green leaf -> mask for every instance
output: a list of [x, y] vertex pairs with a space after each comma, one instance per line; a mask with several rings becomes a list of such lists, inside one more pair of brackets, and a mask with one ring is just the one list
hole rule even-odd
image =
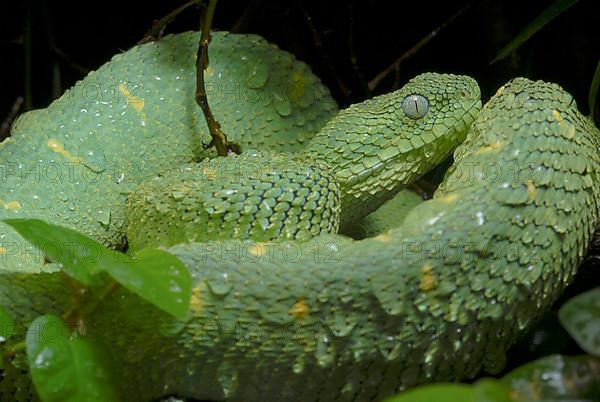
[[112, 252], [94, 240], [71, 229], [52, 225], [38, 219], [6, 219], [2, 221], [14, 229], [24, 238], [45, 254], [48, 259], [53, 262], [61, 263], [65, 272], [77, 280], [87, 285], [97, 283], [93, 275], [99, 271], [98, 262], [101, 255], [107, 251]]
[[189, 272], [183, 263], [173, 255], [157, 249], [146, 249], [136, 253], [133, 257], [111, 250], [94, 240], [73, 230], [34, 219], [6, 219], [5, 222], [14, 228], [27, 240], [43, 251], [52, 250], [46, 255], [51, 261], [61, 263], [66, 273], [86, 285], [98, 284], [97, 273], [106, 272], [120, 284], [144, 299], [179, 319], [184, 319], [187, 313], [191, 292], [192, 281]]
[[466, 402], [475, 402], [475, 393], [471, 386], [463, 384], [443, 384], [436, 384], [421, 386], [401, 393], [395, 396], [385, 400], [385, 402], [429, 402], [433, 401], [438, 402], [453, 402], [457, 401]]
[[497, 380], [489, 378], [483, 378], [475, 383], [473, 386], [475, 393], [475, 401], [480, 402], [513, 402], [510, 393], [510, 389], [504, 384]]
[[497, 380], [484, 378], [472, 385], [460, 384], [449, 384], [443, 383], [420, 386], [385, 400], [385, 402], [453, 402], [457, 401], [466, 402], [512, 402], [509, 394], [509, 390], [507, 386]]
[[32, 379], [41, 400], [45, 402], [59, 402], [102, 401], [111, 402], [120, 400], [111, 373], [114, 372], [108, 359], [109, 355], [102, 350], [98, 342], [92, 342], [77, 334], [71, 334], [60, 317], [50, 315], [45, 315], [34, 320], [27, 331], [26, 342], [27, 355]]
[[10, 338], [14, 333], [15, 327], [15, 323], [13, 317], [0, 305], [0, 344], [1, 344]]
[[561, 323], [581, 348], [590, 354], [600, 357], [600, 287], [599, 287], [573, 297], [564, 304], [559, 311], [559, 319]]
[[500, 50], [490, 64], [492, 64], [504, 58], [514, 51], [531, 37], [555, 18], [562, 13], [575, 4], [579, 0], [557, 0], [534, 19], [505, 46]]
[[189, 272], [183, 263], [174, 256], [164, 251], [156, 249], [143, 249], [135, 254], [131, 262], [110, 264], [105, 267], [106, 271], [123, 286], [146, 300], [179, 319], [185, 319], [191, 295], [192, 281]]
[[6, 362], [4, 356], [2, 356], [2, 352], [3, 348], [1, 346], [14, 334], [15, 328], [15, 323], [13, 317], [0, 305], [0, 370], [5, 369], [5, 364]]
[[544, 401], [575, 401], [579, 400], [600, 401], [600, 359], [590, 356], [579, 356], [575, 357], [556, 355], [550, 355], [519, 367], [504, 376], [501, 381], [512, 389], [511, 395], [515, 402]]

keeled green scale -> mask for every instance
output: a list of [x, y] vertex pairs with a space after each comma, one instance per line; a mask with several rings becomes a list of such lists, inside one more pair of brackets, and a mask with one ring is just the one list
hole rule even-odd
[[[433, 74], [421, 74], [401, 89], [355, 105], [341, 111], [318, 132], [303, 151], [295, 156], [273, 153], [258, 157], [254, 153], [202, 161], [198, 166], [188, 165], [143, 183], [128, 199], [128, 242], [135, 249], [149, 245], [171, 245], [185, 242], [223, 239], [251, 239], [257, 241], [284, 240], [306, 240], [323, 232], [336, 233], [339, 226], [346, 226], [363, 217], [420, 175], [437, 164], [462, 141], [480, 106], [479, 87], [470, 77]], [[403, 103], [416, 94], [423, 98], [422, 115], [411, 117]]]
[[145, 247], [169, 246], [180, 243], [233, 239], [252, 239], [256, 241], [287, 240], [307, 240], [321, 233], [335, 233], [339, 227], [340, 204], [340, 192], [332, 171], [325, 164], [310, 160], [292, 159], [289, 155], [254, 152], [245, 152], [240, 155], [206, 160], [201, 163], [184, 165], [143, 183], [127, 200], [127, 236], [130, 248], [135, 250]]
[[[123, 54], [119, 54], [67, 91], [47, 108], [23, 114], [13, 125], [10, 138], [0, 144], [0, 219], [36, 217], [52, 223], [64, 225], [93, 236], [110, 246], [119, 247], [124, 243], [124, 205], [127, 195], [143, 180], [182, 164], [214, 155], [214, 150], [205, 150], [201, 144], [210, 140], [204, 117], [194, 98], [196, 87], [195, 60], [199, 37], [197, 32], [165, 36], [161, 41], [135, 47]], [[216, 117], [229, 138], [245, 149], [249, 147], [287, 152], [298, 151], [336, 113], [337, 107], [329, 92], [312, 73], [307, 65], [256, 35], [233, 35], [215, 31], [211, 45], [211, 66], [206, 75], [208, 98]], [[2, 254], [2, 266], [21, 271], [39, 271], [43, 262], [43, 254], [35, 250], [8, 226], [0, 223], [0, 241], [5, 250]]]

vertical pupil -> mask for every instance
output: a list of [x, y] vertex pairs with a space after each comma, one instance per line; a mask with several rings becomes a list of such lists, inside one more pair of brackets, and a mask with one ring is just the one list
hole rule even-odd
[[418, 102], [416, 98], [414, 100], [415, 109], [417, 114], [419, 113], [418, 104]]

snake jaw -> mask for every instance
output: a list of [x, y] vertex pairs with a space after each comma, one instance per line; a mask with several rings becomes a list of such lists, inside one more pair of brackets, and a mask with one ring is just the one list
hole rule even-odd
[[[467, 131], [481, 107], [480, 90], [475, 80], [466, 76], [431, 73], [426, 73], [413, 78], [402, 89], [351, 106], [341, 111], [313, 138], [307, 150], [307, 154], [326, 163], [334, 170], [342, 192], [342, 208], [341, 229], [371, 212], [399, 191], [441, 162], [465, 137]], [[417, 102], [414, 106], [406, 100]]]

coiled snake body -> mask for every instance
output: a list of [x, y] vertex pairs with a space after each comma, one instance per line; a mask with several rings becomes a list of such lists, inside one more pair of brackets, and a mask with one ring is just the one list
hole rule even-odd
[[[398, 91], [351, 107], [338, 114], [328, 92], [303, 64], [257, 37], [215, 33], [207, 78], [209, 99], [225, 131], [243, 148], [260, 150], [200, 164], [201, 181], [174, 167], [211, 156], [201, 147], [203, 119], [194, 103], [194, 58], [198, 35], [186, 32], [122, 53], [83, 80], [46, 109], [24, 114], [13, 127], [12, 137], [0, 146], [2, 172], [0, 217], [36, 217], [80, 230], [116, 248], [125, 242], [125, 227], [130, 246], [164, 245], [190, 269], [194, 282], [189, 319], [181, 322], [119, 288], [91, 316], [87, 330], [108, 345], [116, 357], [126, 400], [149, 400], [168, 395], [217, 400], [378, 400], [415, 384], [472, 377], [483, 368], [492, 372], [501, 368], [507, 347], [555, 300], [576, 272], [600, 214], [600, 133], [577, 109], [572, 97], [556, 85], [516, 78], [502, 88], [481, 110], [477, 85], [468, 77], [424, 73]], [[1, 224], [0, 305], [25, 324], [41, 313], [62, 313], [72, 301], [60, 276], [9, 227]], [[463, 143], [454, 152], [455, 162], [433, 198], [412, 209], [400, 227], [361, 241], [326, 232], [353, 224]], [[25, 369], [8, 366], [0, 378], [0, 400], [28, 400], [35, 397]], [[133, 206], [126, 225], [125, 200]], [[268, 152], [296, 152], [289, 158]], [[199, 213], [184, 202], [199, 202]], [[187, 229], [188, 222], [207, 229]]]

